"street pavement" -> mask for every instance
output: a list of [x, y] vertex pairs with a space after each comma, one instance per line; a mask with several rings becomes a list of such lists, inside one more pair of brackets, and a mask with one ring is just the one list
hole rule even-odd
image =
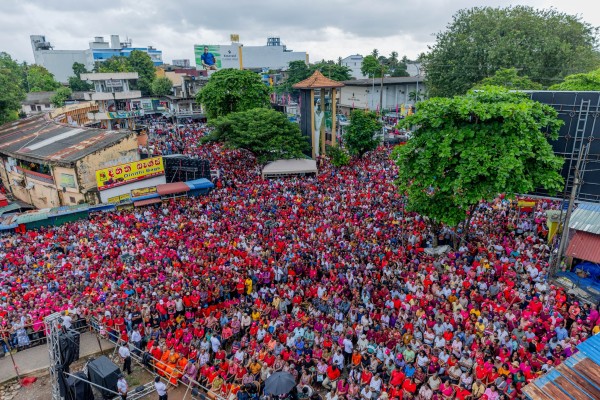
[[[49, 350], [47, 344], [42, 345], [18, 352], [13, 355], [15, 363], [20, 375], [44, 375], [48, 373], [49, 363]], [[87, 357], [101, 352], [95, 334], [90, 332], [86, 332], [80, 335], [80, 358]], [[6, 354], [4, 358], [0, 359], [0, 384], [17, 377], [10, 355]], [[100, 338], [101, 345], [103, 351], [114, 348], [114, 344]]]

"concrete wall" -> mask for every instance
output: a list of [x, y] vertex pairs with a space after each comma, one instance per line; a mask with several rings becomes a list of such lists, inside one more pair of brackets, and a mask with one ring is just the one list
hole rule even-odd
[[137, 151], [138, 145], [137, 138], [135, 133], [131, 133], [128, 137], [110, 147], [91, 154], [78, 161], [76, 165], [77, 177], [77, 181], [81, 191], [84, 195], [88, 192], [96, 192], [97, 186], [95, 171], [97, 170], [121, 164], [139, 160], [139, 155]]
[[306, 61], [306, 52], [283, 52], [283, 46], [244, 46], [241, 47], [243, 68], [247, 69], [266, 68], [275, 70], [280, 69], [287, 68], [290, 61]]
[[39, 50], [34, 52], [35, 63], [43, 66], [51, 72], [56, 80], [62, 83], [67, 83], [69, 77], [74, 75], [72, 68], [73, 63], [78, 62], [84, 64], [90, 71], [93, 67], [93, 57], [90, 50]]
[[[354, 102], [354, 108], [376, 110], [380, 100], [380, 82], [376, 78], [374, 86], [353, 86], [348, 84], [340, 89], [339, 105], [346, 111], [351, 108]], [[396, 105], [400, 108], [402, 104], [409, 105], [414, 105], [415, 102], [409, 98], [409, 94], [417, 89], [416, 83], [409, 83], [405, 84], [383, 85], [383, 109], [395, 111]], [[419, 83], [419, 91], [422, 95], [426, 91], [426, 87], [423, 83]]]
[[367, 76], [363, 75], [361, 71], [363, 56], [361, 55], [352, 55], [342, 59], [342, 66], [348, 67], [351, 71], [351, 75], [353, 78], [360, 79], [367, 78]]

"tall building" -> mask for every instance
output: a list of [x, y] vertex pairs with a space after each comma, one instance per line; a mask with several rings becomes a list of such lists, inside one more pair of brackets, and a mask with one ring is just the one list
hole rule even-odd
[[300, 61], [309, 62], [309, 58], [307, 52], [299, 52], [290, 50], [281, 41], [279, 37], [269, 37], [266, 46], [246, 46], [238, 42], [233, 42], [229, 45], [217, 45], [205, 44], [195, 45], [194, 48], [196, 63], [198, 69], [203, 69], [201, 58], [204, 52], [204, 48], [214, 56], [215, 69], [228, 68], [255, 70], [259, 72], [263, 70], [279, 70], [287, 68], [290, 62], [295, 61]]
[[138, 72], [120, 72], [116, 73], [98, 73], [82, 74], [80, 79], [90, 81], [94, 86], [94, 92], [88, 93], [89, 97], [87, 100], [95, 101], [98, 105], [98, 111], [88, 113], [88, 118], [95, 124], [104, 129], [115, 130], [127, 129], [131, 130], [135, 129], [135, 124], [134, 119], [143, 115], [144, 111], [131, 102], [132, 100], [141, 98], [141, 92], [138, 90], [131, 90], [131, 81], [138, 79]]
[[68, 77], [73, 76], [72, 65], [76, 62], [84, 64], [88, 70], [92, 70], [96, 62], [102, 62], [114, 56], [123, 56], [128, 57], [133, 50], [139, 50], [148, 54], [156, 66], [163, 64], [162, 57], [162, 51], [156, 49], [151, 46], [145, 47], [133, 47], [131, 39], [127, 39], [123, 42], [120, 41], [119, 35], [110, 35], [110, 41], [105, 41], [103, 36], [95, 37], [93, 41], [89, 43], [89, 48], [84, 50], [55, 50], [54, 48], [44, 35], [31, 35], [30, 37], [35, 63], [43, 66], [51, 72], [57, 81], [65, 83], [68, 81]]
[[352, 78], [359, 79], [363, 79], [368, 77], [363, 75], [361, 71], [363, 60], [363, 56], [359, 54], [351, 55], [341, 60], [341, 65], [346, 67], [350, 69], [350, 73]]

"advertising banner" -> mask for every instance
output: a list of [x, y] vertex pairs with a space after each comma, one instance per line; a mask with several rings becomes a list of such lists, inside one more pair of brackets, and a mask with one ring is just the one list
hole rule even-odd
[[100, 191], [127, 184], [133, 182], [164, 174], [164, 164], [161, 156], [124, 164], [108, 168], [101, 169], [96, 171], [97, 186]]
[[129, 194], [124, 194], [122, 195], [116, 196], [108, 198], [108, 203], [112, 204], [116, 204], [129, 201], [131, 199]]
[[194, 50], [197, 68], [218, 70], [224, 68], [230, 68], [239, 69], [240, 65], [239, 46], [223, 45], [195, 45]]
[[76, 188], [75, 177], [71, 174], [61, 173], [59, 179], [59, 186], [64, 187], [72, 188]]
[[152, 194], [157, 193], [157, 189], [154, 185], [154, 187], [149, 187], [145, 188], [135, 189], [131, 191], [131, 198], [133, 199], [145, 196]]

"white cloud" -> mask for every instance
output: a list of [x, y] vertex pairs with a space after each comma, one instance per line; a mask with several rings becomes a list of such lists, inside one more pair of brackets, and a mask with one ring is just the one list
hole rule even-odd
[[[445, 29], [458, 9], [476, 6], [511, 6], [511, 0], [474, 1], [462, 0], [322, 0], [286, 1], [266, 0], [259, 2], [244, 0], [226, 0], [203, 2], [188, 0], [147, 0], [140, 2], [117, 0], [106, 2], [83, 0], [3, 0], [0, 4], [0, 32], [5, 39], [0, 49], [20, 60], [34, 61], [28, 36], [32, 34], [43, 34], [58, 49], [85, 49], [94, 36], [117, 34], [132, 38], [135, 46], [151, 45], [163, 51], [164, 61], [182, 58], [193, 59], [193, 45], [197, 43], [227, 44], [230, 33], [238, 33], [245, 45], [264, 45], [268, 36], [279, 36], [288, 47], [297, 51], [308, 51], [311, 60], [334, 59], [352, 54], [368, 54], [375, 47], [383, 54], [389, 54], [392, 50], [413, 59], [435, 41], [434, 34]], [[583, 20], [596, 26], [600, 25], [600, 4], [590, 0], [572, 0], [568, 3], [554, 0], [526, 0], [519, 3], [540, 8], [556, 7], [559, 11], [581, 15]]]

